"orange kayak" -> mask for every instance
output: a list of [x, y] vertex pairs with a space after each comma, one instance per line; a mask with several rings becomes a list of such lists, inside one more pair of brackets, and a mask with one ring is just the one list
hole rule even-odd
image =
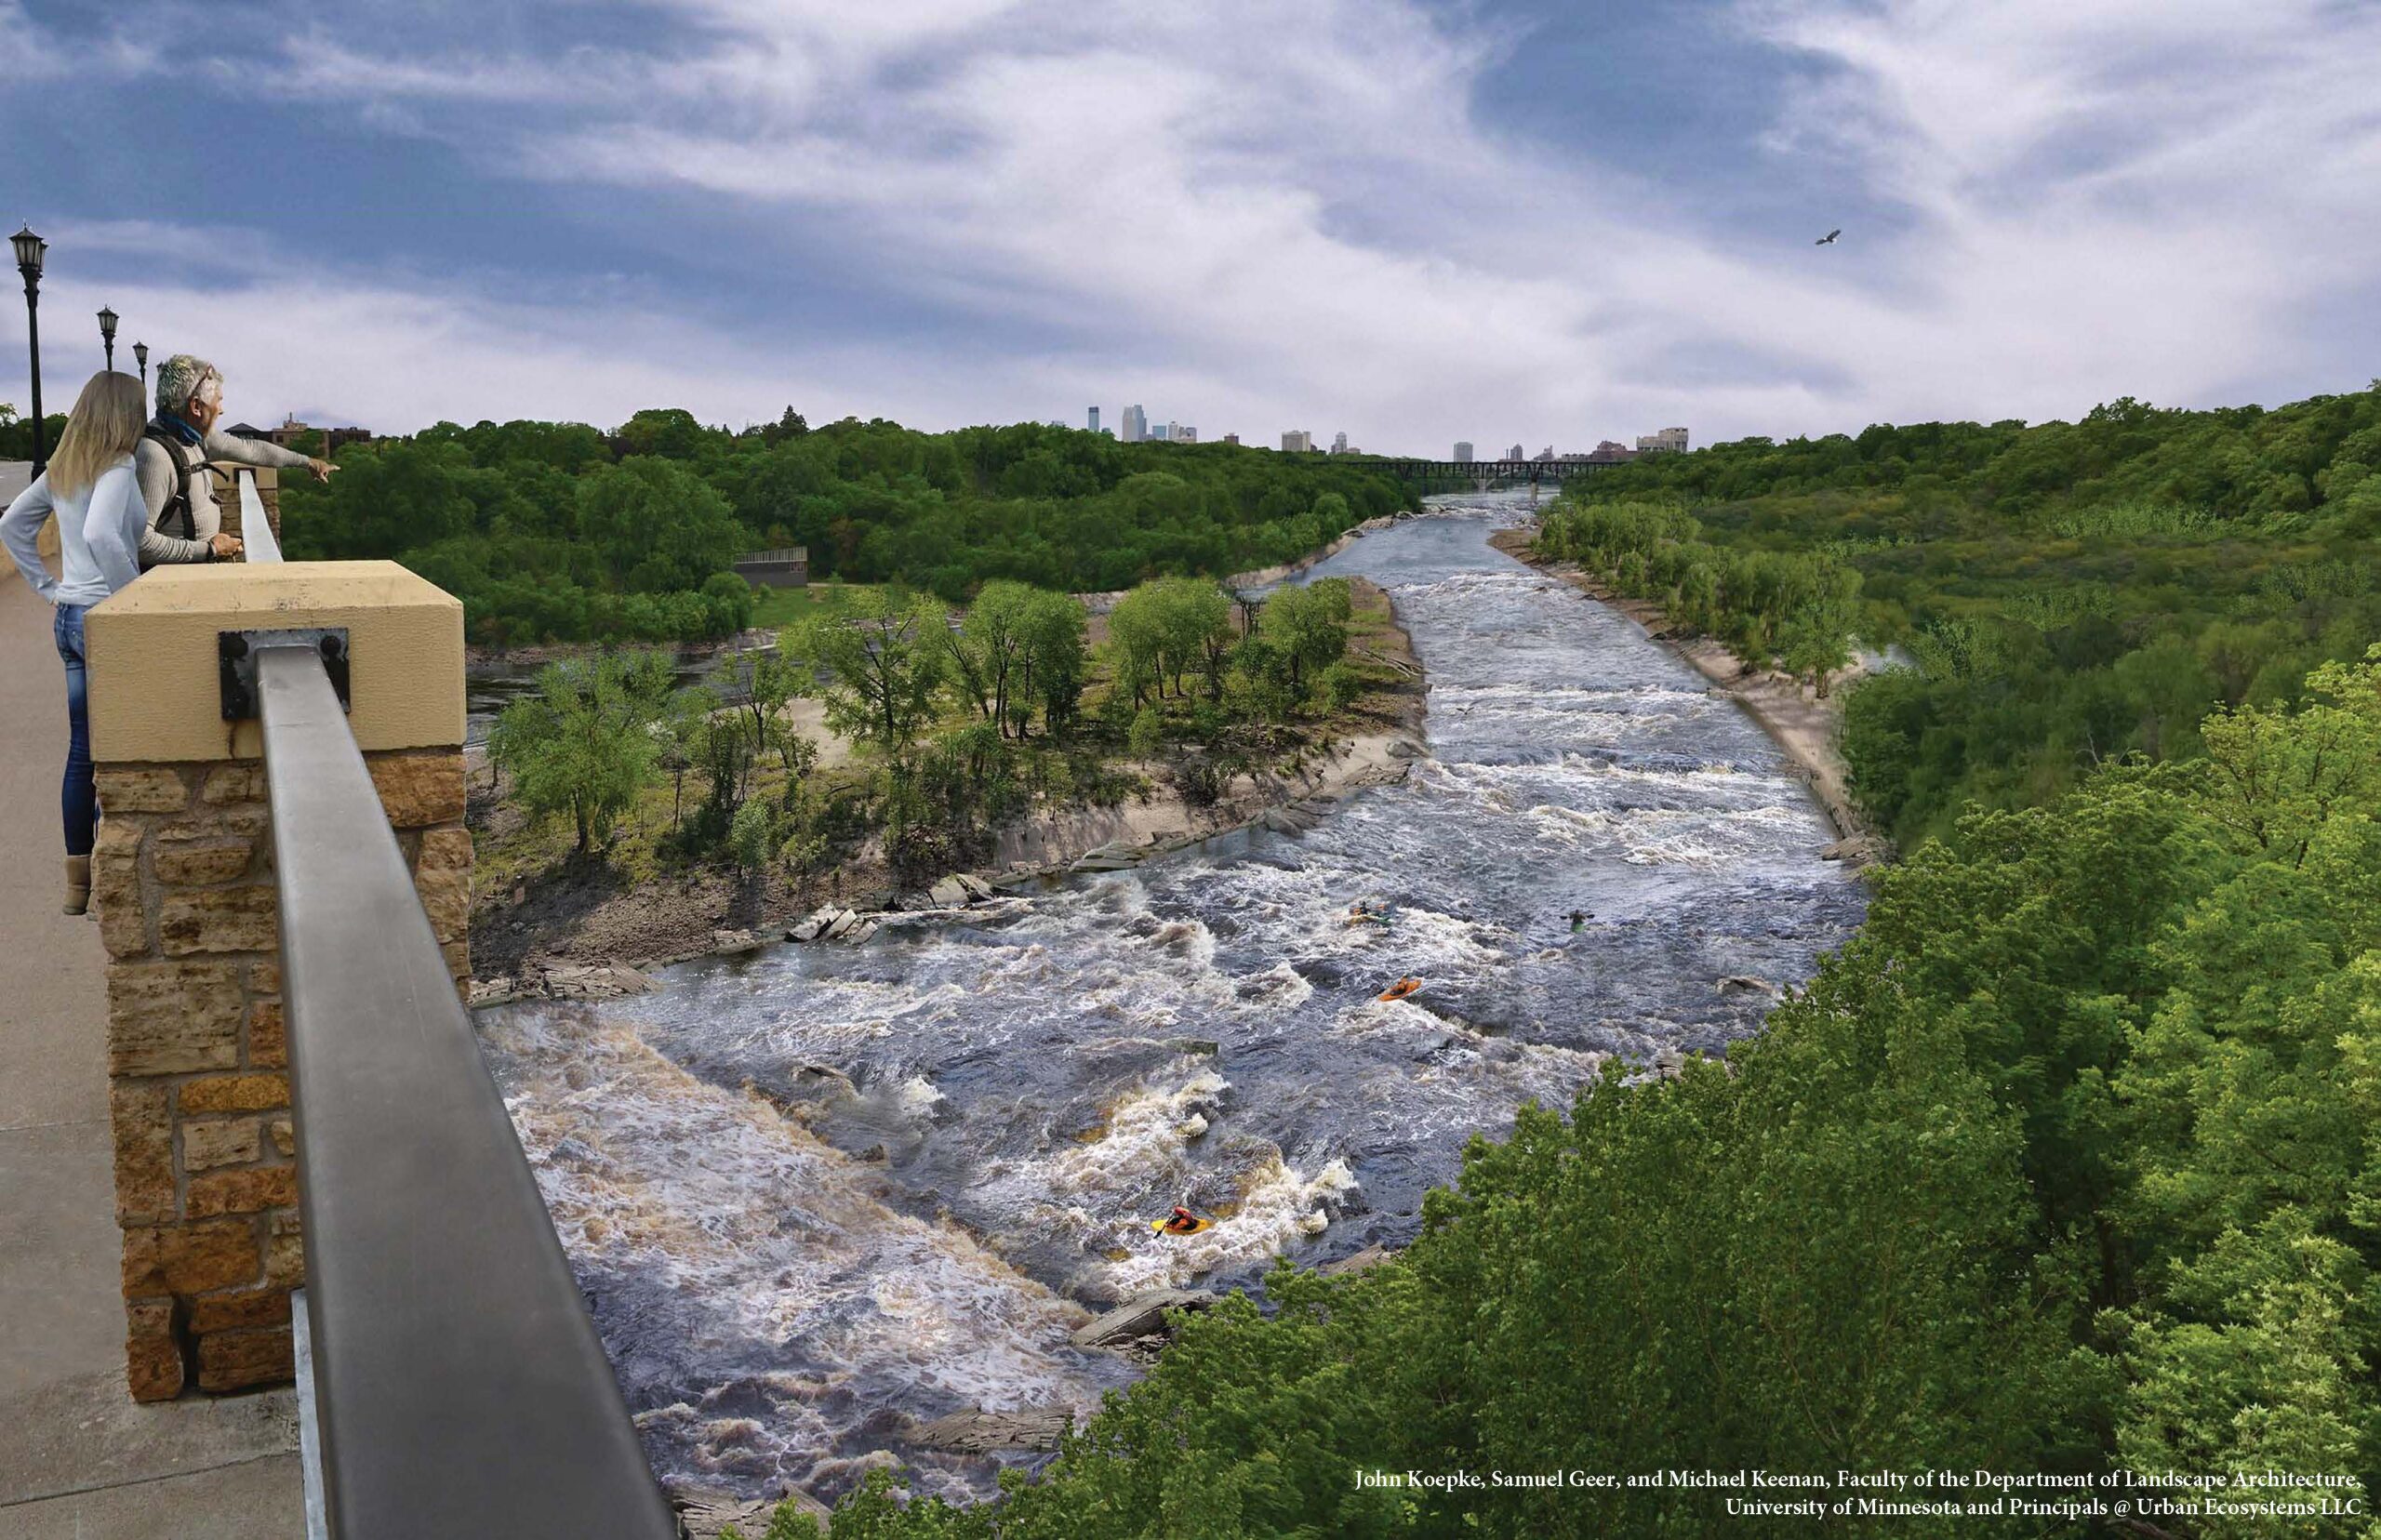
[[1424, 981], [1420, 977], [1409, 976], [1402, 978], [1376, 998], [1381, 1002], [1392, 1002], [1405, 999], [1421, 989]]

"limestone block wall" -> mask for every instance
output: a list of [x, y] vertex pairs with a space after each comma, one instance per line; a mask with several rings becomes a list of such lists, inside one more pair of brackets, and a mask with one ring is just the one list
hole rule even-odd
[[[111, 764], [99, 774], [104, 818], [94, 857], [94, 889], [108, 957], [108, 1047], [130, 1388], [141, 1401], [286, 1382], [292, 1374], [288, 1293], [304, 1279], [268, 807], [260, 765]], [[468, 989], [471, 838], [464, 827], [463, 763], [459, 751], [377, 752], [366, 759], [459, 989]]]
[[376, 563], [158, 569], [93, 610], [87, 624], [100, 824], [93, 861], [93, 900], [108, 958], [106, 1029], [130, 1391], [144, 1401], [289, 1382], [293, 1373], [289, 1292], [303, 1282], [304, 1259], [281, 969], [271, 811], [255, 724], [227, 732], [211, 679], [217, 631], [329, 623], [351, 630], [352, 725], [459, 991], [468, 989], [472, 842], [464, 825], [459, 604], [410, 574]]

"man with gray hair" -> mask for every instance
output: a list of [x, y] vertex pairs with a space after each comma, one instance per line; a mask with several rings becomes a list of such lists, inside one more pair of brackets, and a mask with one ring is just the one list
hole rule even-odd
[[240, 552], [243, 542], [223, 531], [207, 464], [218, 462], [287, 469], [308, 468], [318, 481], [326, 481], [337, 468], [326, 459], [309, 458], [268, 442], [247, 440], [218, 431], [222, 414], [222, 375], [212, 365], [186, 353], [166, 359], [157, 375], [154, 415], [135, 452], [136, 473], [149, 513], [138, 553], [140, 566], [226, 559]]

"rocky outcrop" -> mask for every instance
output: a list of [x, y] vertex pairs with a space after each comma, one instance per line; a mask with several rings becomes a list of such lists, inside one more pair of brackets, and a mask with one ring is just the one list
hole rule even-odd
[[594, 963], [530, 962], [519, 974], [472, 982], [468, 1003], [474, 1008], [533, 999], [565, 1001], [597, 1001], [653, 992], [661, 986], [638, 969], [619, 962], [607, 961]]
[[716, 1540], [725, 1527], [733, 1525], [746, 1540], [760, 1540], [767, 1532], [772, 1515], [781, 1504], [791, 1502], [798, 1511], [816, 1519], [823, 1529], [831, 1518], [831, 1508], [805, 1494], [790, 1491], [772, 1498], [740, 1499], [729, 1494], [708, 1489], [672, 1488], [668, 1494], [676, 1517], [679, 1540]]
[[1860, 833], [1830, 843], [1820, 850], [1820, 858], [1825, 861], [1842, 862], [1854, 870], [1891, 859], [1892, 848], [1888, 842], [1873, 834]]
[[908, 1435], [909, 1441], [920, 1447], [970, 1454], [986, 1454], [1011, 1450], [1042, 1452], [1056, 1451], [1075, 1419], [1071, 1411], [1065, 1407], [1034, 1407], [997, 1412], [971, 1409], [954, 1413], [916, 1427]]
[[1161, 1345], [1169, 1332], [1164, 1317], [1169, 1310], [1201, 1311], [1213, 1308], [1219, 1296], [1203, 1290], [1165, 1290], [1137, 1296], [1103, 1314], [1073, 1334], [1073, 1344], [1080, 1348], [1127, 1351], [1144, 1348], [1152, 1340]]
[[[873, 936], [886, 914], [870, 914], [831, 903], [824, 905], [784, 932], [787, 940], [796, 942], [831, 940], [858, 943]], [[958, 873], [938, 881], [925, 893], [885, 896], [888, 911], [914, 913], [962, 908], [1000, 897], [996, 888], [970, 873]]]
[[1396, 1255], [1378, 1243], [1366, 1247], [1346, 1257], [1322, 1265], [1314, 1269], [1318, 1274], [1325, 1276], [1343, 1276], [1363, 1272], [1392, 1260]]

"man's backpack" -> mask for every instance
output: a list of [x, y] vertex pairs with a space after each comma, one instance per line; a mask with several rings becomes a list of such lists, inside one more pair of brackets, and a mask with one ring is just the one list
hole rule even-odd
[[180, 516], [180, 538], [197, 539], [194, 510], [190, 494], [193, 466], [181, 452], [181, 445], [168, 433], [153, 426], [143, 432], [142, 438], [156, 442], [166, 453], [176, 472], [176, 489], [157, 516], [154, 526], [165, 531], [168, 520]]

